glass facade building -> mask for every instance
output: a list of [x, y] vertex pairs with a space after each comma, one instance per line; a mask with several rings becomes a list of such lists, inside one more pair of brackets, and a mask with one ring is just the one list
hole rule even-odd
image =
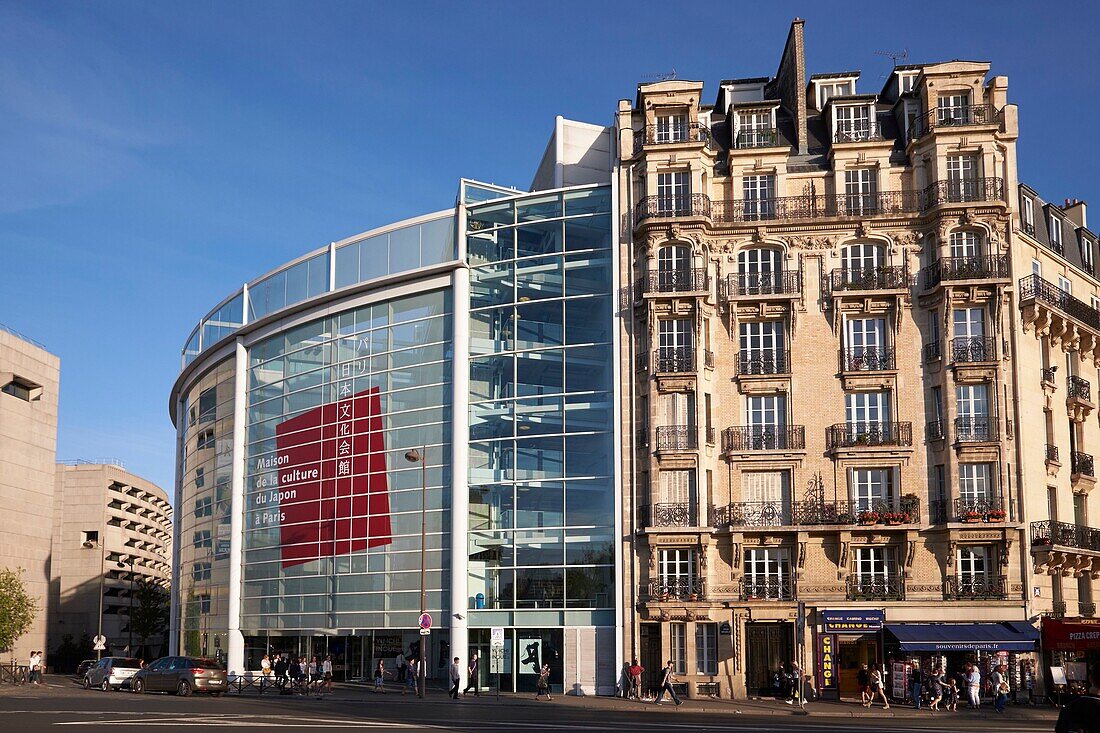
[[[616, 636], [615, 480], [612, 219], [610, 185], [589, 185], [529, 194], [463, 181], [455, 209], [399, 223], [324, 247], [246, 285], [209, 311], [186, 341], [170, 407], [177, 429], [176, 505], [180, 510], [174, 554], [173, 643], [177, 653], [220, 656], [234, 675], [257, 670], [263, 654], [334, 655], [337, 678], [366, 678], [379, 659], [417, 655], [424, 640], [429, 674], [442, 676], [450, 657], [482, 652], [481, 686], [499, 681], [504, 689], [534, 689], [535, 661], [550, 663], [555, 686], [593, 691], [614, 684]], [[498, 662], [489, 644], [492, 627], [505, 628], [506, 645]], [[423, 611], [433, 616], [432, 633], [421, 637], [417, 619]]]

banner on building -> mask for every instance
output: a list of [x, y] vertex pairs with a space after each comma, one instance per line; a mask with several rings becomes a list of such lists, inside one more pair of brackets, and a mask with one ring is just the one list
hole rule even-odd
[[856, 633], [873, 632], [882, 630], [884, 621], [884, 612], [880, 610], [822, 610], [822, 615], [825, 633]]
[[833, 634], [823, 634], [818, 636], [818, 652], [819, 686], [820, 690], [837, 690], [837, 665], [836, 654], [837, 637]]

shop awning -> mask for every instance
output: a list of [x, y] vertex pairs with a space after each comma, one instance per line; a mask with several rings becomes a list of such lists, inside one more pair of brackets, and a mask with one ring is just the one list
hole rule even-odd
[[899, 640], [901, 651], [919, 652], [974, 651], [1033, 651], [1039, 636], [1038, 631], [1025, 622], [1004, 622], [997, 623], [927, 624], [919, 623], [887, 624], [885, 628]]

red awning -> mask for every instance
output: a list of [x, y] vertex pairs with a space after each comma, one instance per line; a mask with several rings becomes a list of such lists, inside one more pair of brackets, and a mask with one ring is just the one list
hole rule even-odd
[[1067, 621], [1044, 618], [1042, 624], [1042, 636], [1044, 649], [1054, 651], [1100, 651], [1100, 619], [1081, 619], [1073, 621]]

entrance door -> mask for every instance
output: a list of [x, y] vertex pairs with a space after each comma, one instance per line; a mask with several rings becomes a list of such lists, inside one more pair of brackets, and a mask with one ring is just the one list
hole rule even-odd
[[747, 623], [745, 634], [746, 662], [746, 690], [748, 695], [772, 695], [772, 681], [775, 671], [793, 660], [792, 626], [785, 623]]
[[839, 639], [838, 668], [838, 675], [839, 693], [841, 698], [854, 698], [859, 696], [858, 674], [862, 664], [867, 664], [870, 670], [878, 661], [877, 648], [877, 641], [873, 638], [843, 638]]
[[646, 623], [640, 625], [640, 643], [641, 655], [640, 662], [645, 670], [642, 677], [642, 688], [643, 692], [655, 690], [660, 681], [662, 670], [667, 660], [662, 659], [661, 650], [661, 625]]

